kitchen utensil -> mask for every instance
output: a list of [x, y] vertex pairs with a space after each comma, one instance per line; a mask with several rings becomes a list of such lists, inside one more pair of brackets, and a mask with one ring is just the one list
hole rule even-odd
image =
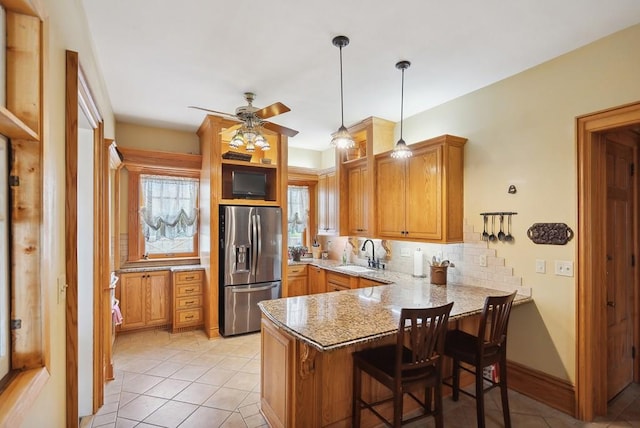
[[507, 226], [507, 233], [503, 240], [506, 242], [512, 242], [514, 239], [513, 235], [511, 233], [511, 227], [512, 215], [510, 214], [508, 215]]
[[491, 233], [488, 238], [490, 242], [494, 242], [497, 241], [497, 237], [495, 234], [495, 215], [492, 215], [492, 229]]
[[488, 216], [486, 214], [482, 217], [484, 217], [484, 229], [482, 235], [482, 240], [487, 241], [488, 241], [489, 237], [489, 233], [487, 231], [488, 220]]
[[503, 230], [504, 220], [504, 215], [501, 214], [500, 217], [500, 230], [497, 236], [499, 241], [504, 241], [505, 237], [505, 234]]

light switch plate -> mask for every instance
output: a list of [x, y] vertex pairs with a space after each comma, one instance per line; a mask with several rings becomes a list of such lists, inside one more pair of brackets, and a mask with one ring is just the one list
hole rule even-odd
[[545, 260], [540, 259], [536, 259], [535, 268], [536, 273], [542, 273], [542, 274], [546, 273], [546, 264]]
[[561, 276], [573, 277], [573, 262], [569, 261], [556, 260], [555, 263], [555, 274]]
[[483, 267], [487, 267], [487, 256], [485, 255], [480, 255], [479, 258], [479, 266]]

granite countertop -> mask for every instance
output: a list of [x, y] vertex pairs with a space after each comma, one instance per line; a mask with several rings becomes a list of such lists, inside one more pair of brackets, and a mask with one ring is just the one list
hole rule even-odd
[[[504, 295], [508, 292], [473, 286], [457, 285], [433, 285], [424, 280], [406, 275], [413, 279], [392, 284], [349, 290], [263, 301], [258, 304], [264, 315], [278, 326], [302, 341], [321, 351], [328, 351], [346, 346], [378, 339], [395, 333], [398, 328], [400, 310], [404, 307], [423, 307], [438, 306], [454, 301], [450, 319], [460, 318], [480, 313], [486, 297], [493, 295]], [[532, 297], [518, 294], [513, 305], [532, 302]]]
[[203, 266], [198, 264], [199, 265], [173, 265], [169, 266], [155, 265], [144, 266], [138, 265], [119, 268], [116, 272], [116, 274], [127, 273], [141, 272], [164, 271], [169, 270], [167, 271], [176, 272], [182, 271], [201, 270], [205, 268]]

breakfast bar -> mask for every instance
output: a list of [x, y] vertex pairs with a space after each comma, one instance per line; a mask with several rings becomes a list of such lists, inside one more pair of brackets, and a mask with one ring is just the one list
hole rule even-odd
[[[455, 285], [432, 285], [418, 278], [400, 283], [266, 301], [259, 303], [262, 313], [261, 410], [272, 427], [351, 427], [352, 373], [351, 352], [395, 342], [401, 308], [439, 306], [454, 301], [449, 321], [457, 327], [473, 331], [475, 318], [481, 312], [486, 296], [505, 295], [505, 291], [473, 286]], [[382, 396], [384, 390], [366, 378], [363, 383], [363, 391], [374, 397]], [[372, 426], [379, 422], [364, 411], [362, 426]], [[517, 294], [513, 306], [532, 301], [531, 296]], [[405, 411], [411, 411], [411, 402], [406, 402]]]

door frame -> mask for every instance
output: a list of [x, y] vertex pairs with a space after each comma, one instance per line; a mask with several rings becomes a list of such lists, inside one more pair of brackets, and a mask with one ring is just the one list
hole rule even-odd
[[[638, 102], [578, 117], [577, 122], [578, 222], [577, 245], [578, 256], [576, 308], [576, 418], [589, 421], [598, 415], [605, 415], [607, 411], [607, 364], [606, 353], [594, 353], [593, 349], [606, 349], [607, 331], [606, 300], [606, 287], [601, 286], [606, 283], [606, 246], [589, 237], [595, 236], [606, 237], [606, 159], [605, 144], [599, 136], [602, 132], [640, 123], [640, 102]], [[634, 326], [638, 325], [639, 292], [634, 294]], [[634, 381], [639, 382], [640, 367], [639, 363], [640, 357], [634, 360]], [[638, 225], [638, 189], [635, 188], [634, 223]], [[636, 350], [640, 341], [640, 329], [635, 328], [633, 340]], [[636, 232], [633, 252], [638, 255], [639, 244]], [[637, 291], [639, 278], [637, 267], [633, 273]]]
[[66, 102], [65, 125], [65, 160], [66, 164], [65, 185], [65, 258], [67, 289], [66, 296], [66, 393], [67, 427], [77, 428], [79, 419], [78, 408], [78, 309], [77, 214], [78, 115], [81, 109], [93, 128], [94, 175], [93, 226], [94, 247], [93, 300], [92, 304], [94, 316], [93, 331], [93, 414], [104, 404], [105, 363], [104, 352], [106, 340], [110, 340], [107, 328], [110, 324], [111, 317], [109, 295], [109, 245], [108, 182], [109, 160], [104, 138], [103, 120], [90, 89], [85, 75], [80, 65], [77, 52], [66, 51]]

